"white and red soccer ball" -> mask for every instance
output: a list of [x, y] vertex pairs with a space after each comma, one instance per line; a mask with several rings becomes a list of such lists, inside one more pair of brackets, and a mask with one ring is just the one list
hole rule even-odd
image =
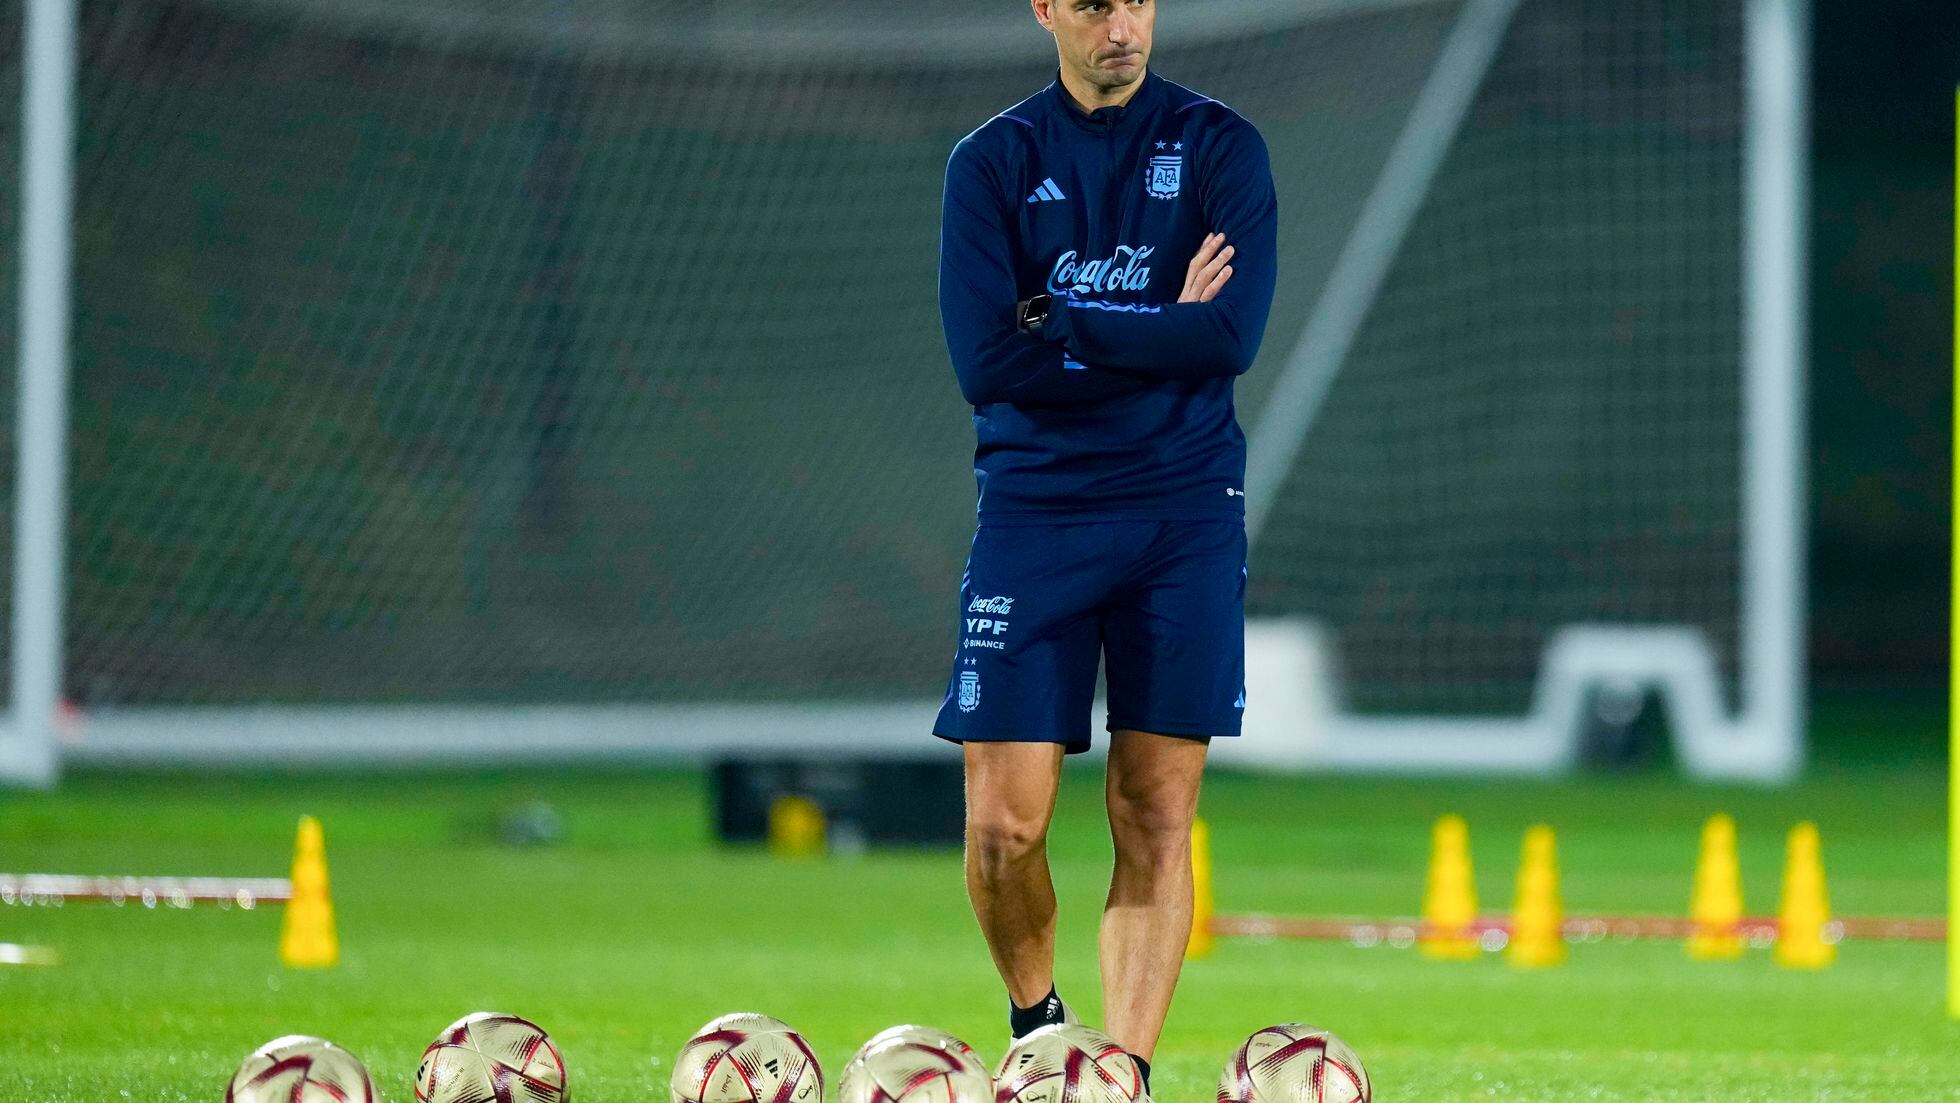
[[459, 1020], [443, 1030], [425, 1051], [415, 1078], [415, 1098], [422, 1103], [569, 1103], [570, 1093], [564, 1059], [543, 1028], [518, 1016], [481, 1011]]
[[235, 1074], [226, 1091], [225, 1103], [375, 1103], [378, 1097], [366, 1068], [351, 1053], [319, 1037], [291, 1035], [272, 1040], [249, 1055]]
[[1372, 1091], [1369, 1078], [1357, 1053], [1333, 1032], [1296, 1022], [1272, 1025], [1256, 1032], [1236, 1050], [1223, 1069], [1216, 1097], [1219, 1103], [1371, 1103]]
[[863, 1045], [852, 1059], [854, 1063], [873, 1050], [890, 1041], [901, 1040], [931, 1046], [956, 1053], [969, 1060], [984, 1072], [986, 1066], [973, 1048], [963, 1040], [948, 1032], [934, 1027], [911, 1024], [905, 1024], [887, 1028], [875, 1035]]
[[825, 1079], [808, 1041], [786, 1023], [762, 1014], [736, 1013], [719, 1017], [704, 1025], [681, 1049], [670, 1077], [671, 1103], [822, 1103]]
[[1140, 1073], [1132, 1057], [1109, 1036], [1077, 1024], [1053, 1024], [1036, 1030], [1014, 1042], [995, 1072], [994, 1103], [1138, 1103], [1146, 1097]]
[[884, 1030], [858, 1050], [839, 1077], [835, 1103], [992, 1103], [992, 1079], [972, 1048], [957, 1037], [935, 1028], [909, 1025]]

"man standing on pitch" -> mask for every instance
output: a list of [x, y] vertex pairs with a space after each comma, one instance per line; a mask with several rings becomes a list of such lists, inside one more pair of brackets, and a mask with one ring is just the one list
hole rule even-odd
[[1189, 837], [1209, 738], [1238, 735], [1243, 705], [1244, 437], [1235, 420], [1232, 383], [1256, 357], [1275, 280], [1276, 205], [1265, 145], [1254, 127], [1228, 107], [1147, 71], [1156, 5], [1150, 0], [1030, 0], [1036, 20], [1055, 37], [1060, 63], [1057, 81], [969, 134], [951, 153], [945, 186], [940, 283], [943, 324], [962, 394], [974, 407], [979, 522], [960, 596], [963, 632], [935, 734], [964, 744], [967, 796], [966, 880], [972, 905], [1009, 994], [1014, 1037], [1068, 1016], [1052, 984], [1056, 906], [1044, 848], [1064, 753], [1086, 751], [1099, 657], [1106, 667], [1110, 749], [1105, 790], [1116, 859], [1099, 938], [1106, 1031], [1134, 1056], [1145, 1081], [1178, 976], [1193, 911]]

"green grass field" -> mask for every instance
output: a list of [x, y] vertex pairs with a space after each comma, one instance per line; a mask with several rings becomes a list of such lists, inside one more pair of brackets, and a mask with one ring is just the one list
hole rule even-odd
[[[73, 775], [53, 794], [0, 793], [0, 867], [12, 871], [283, 875], [298, 814], [324, 819], [345, 960], [333, 972], [289, 973], [275, 962], [278, 911], [0, 908], [0, 939], [55, 947], [60, 966], [0, 969], [0, 1101], [217, 1100], [235, 1063], [257, 1044], [287, 1031], [325, 1034], [365, 1058], [386, 1098], [406, 1101], [420, 1050], [440, 1026], [473, 1009], [504, 1009], [540, 1020], [562, 1044], [582, 1103], [664, 1099], [667, 1063], [694, 1027], [725, 1010], [764, 1010], [798, 1025], [833, 1071], [864, 1037], [901, 1020], [937, 1024], [968, 1038], [992, 1061], [1004, 1042], [1003, 996], [965, 902], [956, 852], [878, 852], [853, 858], [786, 862], [709, 842], [703, 777], [683, 772], [523, 773], [293, 776]], [[1223, 1057], [1247, 1032], [1270, 1021], [1302, 1019], [1336, 1028], [1365, 1055], [1382, 1101], [1603, 1101], [1960, 1100], [1960, 1026], [1942, 1018], [1943, 954], [1937, 945], [1850, 944], [1828, 972], [1782, 972], [1760, 951], [1734, 963], [1691, 964], [1672, 943], [1577, 946], [1567, 967], [1519, 974], [1496, 960], [1438, 965], [1403, 951], [1315, 943], [1230, 941], [1187, 969], [1158, 1058], [1157, 1097], [1167, 1103], [1208, 1102]], [[1685, 908], [1700, 819], [1718, 809], [1737, 815], [1750, 911], [1774, 909], [1784, 829], [1800, 817], [1820, 823], [1833, 905], [1840, 914], [1938, 914], [1943, 906], [1945, 779], [1931, 763], [1911, 768], [1843, 765], [1784, 791], [1701, 788], [1650, 775], [1558, 783], [1289, 779], [1214, 774], [1206, 791], [1222, 910], [1406, 915], [1419, 905], [1430, 820], [1452, 809], [1470, 817], [1481, 901], [1507, 908], [1522, 827], [1540, 820], [1558, 827], [1567, 908], [1674, 913]], [[1095, 926], [1109, 860], [1096, 772], [1071, 771], [1051, 843], [1062, 908], [1060, 991], [1096, 1022]], [[496, 809], [547, 799], [565, 815], [567, 840], [551, 849], [513, 849], [493, 842], [485, 826]]]

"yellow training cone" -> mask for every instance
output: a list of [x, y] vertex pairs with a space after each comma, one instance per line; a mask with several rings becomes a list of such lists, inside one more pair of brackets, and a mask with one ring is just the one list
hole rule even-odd
[[1470, 926], [1478, 914], [1466, 821], [1459, 815], [1445, 815], [1437, 820], [1432, 831], [1432, 848], [1422, 909], [1424, 932], [1419, 941], [1420, 950], [1425, 957], [1442, 960], [1469, 960], [1477, 957], [1479, 946]]
[[1515, 968], [1534, 968], [1556, 966], [1566, 959], [1566, 947], [1562, 935], [1563, 914], [1559, 891], [1555, 836], [1550, 826], [1538, 825], [1528, 829], [1524, 842], [1522, 867], [1519, 874], [1510, 941], [1507, 950], [1507, 959]]
[[318, 820], [310, 815], [300, 819], [291, 876], [293, 894], [284, 911], [280, 944], [280, 957], [283, 964], [293, 968], [325, 968], [334, 966], [338, 960], [338, 949], [322, 830]]
[[1733, 819], [1724, 813], [1709, 818], [1704, 825], [1690, 903], [1691, 932], [1686, 944], [1686, 954], [1696, 960], [1734, 959], [1742, 955], [1744, 947], [1737, 928], [1745, 912], [1737, 856], [1736, 828]]
[[1198, 958], [1206, 956], [1214, 949], [1216, 940], [1211, 926], [1216, 912], [1213, 884], [1208, 824], [1201, 818], [1194, 818], [1191, 830], [1191, 861], [1193, 881], [1193, 913], [1186, 951], [1186, 958]]
[[1818, 829], [1808, 821], [1795, 825], [1788, 838], [1775, 956], [1777, 963], [1788, 968], [1817, 969], [1833, 964], [1837, 946], [1826, 938], [1826, 928], [1830, 921], [1829, 906]]
[[822, 808], [813, 801], [802, 796], [786, 795], [775, 799], [770, 808], [769, 821], [769, 837], [771, 850], [780, 857], [805, 857], [821, 855], [826, 848], [826, 822]]

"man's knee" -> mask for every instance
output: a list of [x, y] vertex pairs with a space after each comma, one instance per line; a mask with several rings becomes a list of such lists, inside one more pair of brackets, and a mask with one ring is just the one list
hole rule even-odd
[[1119, 864], [1171, 869], [1189, 861], [1189, 832], [1196, 810], [1205, 752], [1204, 743], [1127, 730], [1114, 733], [1106, 796], [1109, 822]]
[[1046, 828], [1045, 818], [1015, 816], [1000, 809], [969, 808], [967, 827], [967, 848], [983, 873], [1016, 865], [1040, 854], [1045, 850]]
[[1061, 747], [1047, 744], [1004, 744], [984, 745], [969, 743], [966, 748], [967, 842], [969, 853], [982, 875], [1020, 863], [1043, 853], [1059, 775]]
[[1168, 797], [1162, 793], [1133, 798], [1111, 792], [1109, 800], [1109, 814], [1113, 844], [1118, 862], [1156, 866], [1175, 866], [1188, 860], [1190, 833], [1194, 811], [1193, 803], [1181, 794]]

